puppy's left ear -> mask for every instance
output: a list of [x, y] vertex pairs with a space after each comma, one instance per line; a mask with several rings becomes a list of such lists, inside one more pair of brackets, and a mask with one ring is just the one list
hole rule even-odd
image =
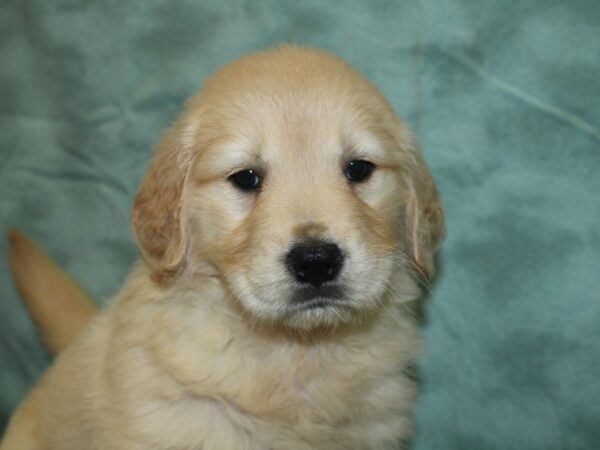
[[410, 166], [407, 176], [408, 196], [405, 230], [406, 234], [407, 252], [421, 274], [427, 279], [431, 278], [435, 273], [434, 258], [437, 251], [446, 234], [444, 215], [440, 197], [432, 176], [419, 151], [414, 149]]
[[193, 156], [190, 146], [185, 144], [186, 136], [182, 136], [181, 127], [176, 123], [164, 136], [157, 148], [149, 171], [141, 186], [135, 199], [132, 215], [132, 226], [142, 254], [151, 269], [154, 279], [161, 282], [171, 279], [183, 269], [188, 245], [187, 220], [183, 213], [185, 196], [185, 188]]

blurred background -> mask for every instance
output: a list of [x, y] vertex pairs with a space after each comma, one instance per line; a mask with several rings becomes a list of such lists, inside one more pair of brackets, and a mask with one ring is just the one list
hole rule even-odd
[[[598, 0], [528, 1], [425, 0], [319, 1], [278, 0], [162, 1], [3, 0], [0, 11], [0, 230], [16, 226], [34, 238], [101, 303], [117, 291], [137, 255], [128, 220], [132, 201], [158, 135], [174, 120], [183, 103], [217, 67], [247, 52], [289, 42], [319, 46], [346, 58], [380, 88], [418, 137], [444, 199], [449, 233], [440, 257], [441, 272], [426, 303], [425, 350], [421, 359], [422, 393], [416, 413], [417, 433], [412, 450], [479, 450], [594, 449], [600, 441], [600, 12]], [[1, 236], [0, 249], [0, 431], [11, 412], [50, 361], [12, 285], [5, 260], [6, 238]]]

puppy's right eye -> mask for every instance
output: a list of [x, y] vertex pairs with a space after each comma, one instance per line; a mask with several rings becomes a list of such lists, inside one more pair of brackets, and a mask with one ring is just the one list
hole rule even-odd
[[250, 191], [259, 190], [261, 183], [261, 178], [255, 170], [251, 169], [247, 169], [235, 173], [229, 176], [228, 180], [237, 188], [243, 191]]

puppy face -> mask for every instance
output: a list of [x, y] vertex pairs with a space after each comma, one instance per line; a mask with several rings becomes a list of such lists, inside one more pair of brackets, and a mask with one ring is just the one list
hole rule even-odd
[[377, 309], [407, 270], [432, 271], [432, 256], [443, 234], [443, 218], [434, 185], [404, 126], [378, 91], [344, 62], [318, 50], [289, 47], [250, 56], [226, 67], [209, 81], [203, 91], [189, 102], [187, 110], [160, 145], [154, 164], [136, 200], [133, 223], [141, 248], [159, 280], [172, 283], [181, 273], [207, 272], [221, 278], [242, 307], [255, 319], [303, 329], [350, 323]]

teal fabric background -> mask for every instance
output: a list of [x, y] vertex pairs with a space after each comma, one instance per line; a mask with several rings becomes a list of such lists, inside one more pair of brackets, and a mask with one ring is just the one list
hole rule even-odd
[[[159, 133], [174, 119], [184, 100], [217, 67], [247, 52], [290, 41], [328, 48], [348, 60], [380, 87], [419, 138], [444, 199], [450, 233], [440, 257], [441, 271], [427, 304], [426, 349], [421, 359], [422, 395], [416, 414], [418, 431], [413, 450], [477, 450], [594, 449], [600, 439], [600, 1], [547, 1], [389, 0], [328, 2], [283, 0], [159, 1], [3, 0], [0, 10], [0, 229], [17, 226], [36, 239], [98, 300], [115, 293], [138, 254], [129, 227], [129, 213], [136, 188], [148, 165], [148, 157]], [[12, 410], [50, 361], [13, 287], [3, 257], [0, 261], [0, 429]], [[1, 238], [0, 254], [5, 255], [6, 241]]]

